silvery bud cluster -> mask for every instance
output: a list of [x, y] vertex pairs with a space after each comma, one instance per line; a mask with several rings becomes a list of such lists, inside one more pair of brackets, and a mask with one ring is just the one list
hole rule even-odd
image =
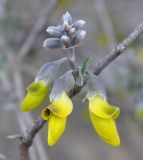
[[52, 37], [45, 40], [43, 46], [44, 47], [52, 49], [59, 48], [67, 49], [75, 47], [80, 45], [81, 42], [84, 38], [86, 34], [86, 31], [82, 30], [83, 26], [84, 26], [85, 22], [84, 20], [78, 20], [73, 23], [72, 24], [72, 19], [71, 15], [67, 12], [62, 16], [62, 25], [55, 26], [51, 26], [46, 29], [47, 33]]

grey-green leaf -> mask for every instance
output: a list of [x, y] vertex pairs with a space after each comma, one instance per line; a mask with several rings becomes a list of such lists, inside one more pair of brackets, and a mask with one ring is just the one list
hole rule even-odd
[[88, 70], [91, 63], [91, 59], [90, 58], [86, 58], [83, 64], [82, 65], [81, 70], [81, 74], [84, 75]]

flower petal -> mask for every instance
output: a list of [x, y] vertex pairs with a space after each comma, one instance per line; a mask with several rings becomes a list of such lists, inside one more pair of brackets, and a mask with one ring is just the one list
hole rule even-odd
[[119, 146], [120, 144], [120, 140], [117, 130], [115, 122], [113, 119], [104, 119], [97, 116], [91, 112], [90, 111], [90, 115], [92, 123], [94, 127], [98, 134], [105, 142], [114, 146]]
[[99, 96], [94, 96], [96, 97], [92, 100], [89, 100], [89, 109], [92, 113], [101, 118], [107, 119], [110, 118], [116, 119], [119, 115], [120, 111], [119, 107], [111, 106], [113, 105], [108, 104], [108, 102], [104, 100]]
[[50, 110], [48, 108], [44, 108], [41, 113], [41, 117], [45, 120], [49, 120], [50, 114]]
[[33, 110], [39, 107], [45, 99], [46, 98], [51, 87], [50, 83], [49, 85], [45, 85], [44, 81], [42, 80], [38, 82], [34, 82], [27, 88], [28, 92], [27, 96], [26, 96], [21, 105], [21, 111], [26, 112], [32, 111]]
[[48, 127], [48, 137], [47, 142], [48, 140], [48, 145], [51, 146], [55, 144], [61, 136], [63, 133], [65, 129], [66, 123], [66, 118], [60, 118], [56, 116], [53, 114], [51, 114], [50, 117]]
[[63, 92], [60, 97], [56, 100], [53, 100], [51, 104], [48, 106], [49, 110], [57, 116], [63, 118], [67, 117], [72, 111], [73, 107], [73, 106], [72, 102], [68, 96], [65, 92]]

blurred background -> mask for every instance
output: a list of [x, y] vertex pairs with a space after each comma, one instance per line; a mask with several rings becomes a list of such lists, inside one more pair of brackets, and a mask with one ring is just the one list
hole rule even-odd
[[[76, 61], [80, 64], [88, 57], [92, 57], [92, 67], [113, 49], [116, 44], [120, 42], [137, 26], [143, 22], [143, 0], [87, 0], [15, 0], [0, 0], [0, 156], [4, 155], [10, 160], [19, 160], [18, 140], [10, 140], [6, 138], [8, 135], [19, 134], [24, 134], [26, 129], [33, 124], [33, 122], [39, 115], [42, 107], [31, 113], [22, 113], [19, 111], [20, 105], [26, 93], [26, 87], [33, 81], [36, 74], [40, 67], [45, 63], [62, 58], [66, 53], [62, 50], [47, 50], [42, 47], [44, 41], [48, 36], [45, 30], [49, 26], [60, 25], [61, 15], [67, 11], [72, 15], [74, 21], [78, 19], [82, 19], [86, 21], [85, 29], [87, 33], [86, 37], [83, 41], [81, 47], [77, 48], [76, 53]], [[114, 148], [103, 142], [97, 135], [89, 119], [88, 106], [87, 102], [81, 103], [86, 93], [85, 89], [79, 94], [73, 98], [74, 110], [68, 119], [66, 131], [55, 146], [51, 147], [47, 147], [47, 124], [42, 128], [40, 132], [36, 137], [33, 145], [30, 149], [30, 154], [31, 160], [109, 160], [143, 160], [143, 118], [143, 35], [124, 52], [124, 53], [107, 67], [101, 74], [102, 79], [104, 80], [109, 102], [115, 105], [120, 106], [121, 110], [121, 114], [117, 120], [117, 125], [121, 140], [121, 146], [118, 148]], [[61, 70], [59, 75], [63, 73], [68, 66], [68, 63]], [[43, 107], [47, 105], [46, 101]]]

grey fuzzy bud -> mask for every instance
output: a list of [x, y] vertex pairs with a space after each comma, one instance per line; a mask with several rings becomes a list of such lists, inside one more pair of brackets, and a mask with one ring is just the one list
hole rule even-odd
[[85, 22], [84, 20], [78, 20], [71, 25], [72, 28], [76, 28], [76, 30], [80, 29], [84, 26]]
[[63, 24], [64, 30], [65, 31], [67, 31], [65, 32], [69, 31], [70, 27], [69, 23], [66, 21], [65, 20]]
[[64, 35], [61, 37], [61, 40], [65, 45], [67, 48], [70, 44], [70, 38], [68, 36]]
[[46, 31], [47, 31], [50, 36], [57, 37], [61, 37], [63, 34], [64, 33], [57, 29], [59, 28], [52, 26], [51, 26], [49, 27], [48, 27]]
[[83, 40], [86, 34], [86, 31], [82, 30], [79, 30], [76, 34], [76, 36], [74, 40], [74, 45], [78, 44], [82, 41], [80, 40]]
[[57, 38], [48, 38], [50, 39], [46, 39], [43, 44], [43, 47], [51, 49], [54, 49], [63, 47], [63, 44], [61, 40]]
[[69, 35], [72, 37], [74, 37], [76, 33], [76, 29], [75, 28], [71, 28], [69, 31]]
[[64, 21], [68, 22], [69, 26], [72, 22], [72, 18], [70, 14], [68, 13], [70, 12], [65, 12], [67, 13], [63, 14], [62, 19], [62, 23], [66, 22]]
[[59, 25], [55, 28], [57, 28], [57, 30], [64, 34], [64, 27], [61, 25]]

